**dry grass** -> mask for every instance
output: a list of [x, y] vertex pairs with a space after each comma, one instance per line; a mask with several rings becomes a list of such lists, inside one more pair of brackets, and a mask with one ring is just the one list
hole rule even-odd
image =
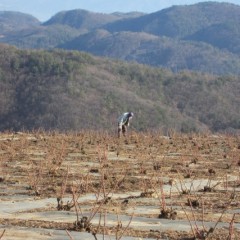
[[[106, 132], [98, 132], [86, 131], [78, 133], [43, 132], [2, 133], [0, 137], [0, 149], [1, 183], [4, 187], [16, 192], [21, 189], [25, 194], [39, 198], [56, 198], [55, 210], [75, 213], [76, 218], [75, 222], [70, 221], [64, 224], [56, 220], [54, 224], [46, 219], [45, 223], [36, 220], [33, 226], [46, 228], [67, 229], [66, 235], [73, 240], [70, 230], [88, 232], [92, 235], [92, 239], [98, 239], [99, 234], [104, 236], [111, 235], [111, 239], [120, 239], [125, 236], [148, 237], [159, 239], [167, 236], [171, 239], [240, 239], [239, 225], [240, 217], [238, 211], [240, 204], [240, 141], [239, 136], [201, 134], [191, 134], [185, 135], [172, 132], [168, 138], [158, 133], [130, 133], [127, 139], [118, 139], [113, 135]], [[179, 221], [187, 220], [191, 229], [187, 231], [180, 231], [137, 228], [133, 223], [135, 217], [146, 217], [150, 219], [167, 219], [177, 226]], [[32, 221], [5, 220], [1, 219], [1, 224], [21, 226], [29, 226]], [[80, 199], [87, 194], [92, 194], [94, 198], [83, 203]], [[117, 220], [109, 226], [109, 216], [115, 215]], [[128, 216], [128, 220], [123, 223], [120, 215]], [[142, 207], [146, 210], [140, 212], [135, 210]], [[226, 224], [220, 228], [221, 222]], [[8, 194], [2, 192], [2, 196]], [[150, 211], [152, 207], [156, 211]], [[211, 227], [208, 222], [212, 223]]]

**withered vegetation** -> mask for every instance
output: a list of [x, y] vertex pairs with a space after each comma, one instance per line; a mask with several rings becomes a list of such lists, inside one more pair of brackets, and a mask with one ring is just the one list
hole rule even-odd
[[[47, 218], [43, 221], [39, 219], [22, 220], [17, 218], [0, 218], [0, 224], [5, 225], [49, 228], [66, 230], [66, 235], [72, 240], [71, 231], [86, 232], [92, 235], [92, 239], [98, 239], [99, 235], [110, 235], [112, 239], [120, 239], [124, 236], [161, 239], [167, 236], [170, 239], [240, 239], [239, 223], [240, 191], [240, 140], [239, 136], [203, 134], [183, 134], [172, 132], [165, 136], [159, 132], [148, 132], [142, 133], [130, 132], [127, 138], [118, 139], [114, 134], [106, 132], [88, 131], [63, 133], [55, 132], [37, 131], [33, 132], [5, 132], [0, 134], [0, 177], [2, 189], [1, 196], [8, 196], [11, 200], [12, 192], [16, 195], [25, 195], [37, 199], [56, 198], [55, 204], [35, 211], [49, 212], [60, 211], [68, 218], [68, 214], [72, 213], [75, 217], [75, 221], [52, 220]], [[188, 224], [190, 231], [180, 231], [171, 229], [161, 229], [161, 222], [167, 220], [176, 225], [185, 220]], [[159, 220], [159, 228], [139, 228], [133, 222], [133, 218], [146, 219]], [[121, 215], [128, 217], [126, 221], [122, 222]], [[109, 222], [113, 215], [117, 220]], [[90, 194], [92, 198], [82, 199]], [[137, 211], [142, 208], [146, 210]]]

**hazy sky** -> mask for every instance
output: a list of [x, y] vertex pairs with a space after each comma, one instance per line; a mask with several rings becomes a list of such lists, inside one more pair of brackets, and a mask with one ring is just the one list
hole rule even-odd
[[[81, 9], [89, 10], [89, 11], [105, 13], [118, 12], [116, 11], [123, 12], [138, 11], [148, 13], [155, 12], [173, 5], [184, 5], [193, 4], [199, 2], [205, 2], [200, 0], [0, 0], [0, 11], [17, 11], [30, 14], [37, 18], [41, 21], [45, 21], [57, 13], [64, 10]], [[216, 0], [218, 2], [225, 2], [234, 3], [240, 6], [240, 0], [228, 0], [224, 1]]]

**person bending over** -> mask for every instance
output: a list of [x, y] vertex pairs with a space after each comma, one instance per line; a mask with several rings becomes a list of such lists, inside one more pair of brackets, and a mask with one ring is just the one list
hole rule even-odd
[[127, 128], [130, 124], [130, 120], [131, 120], [134, 114], [131, 112], [126, 112], [122, 114], [118, 119], [118, 136], [120, 139], [121, 135], [122, 133], [124, 137], [125, 135], [126, 137]]

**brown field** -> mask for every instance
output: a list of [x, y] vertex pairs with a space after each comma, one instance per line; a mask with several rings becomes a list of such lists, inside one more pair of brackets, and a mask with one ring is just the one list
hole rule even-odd
[[213, 239], [240, 239], [240, 136], [201, 134], [191, 134], [185, 135], [172, 132], [167, 136], [157, 133], [140, 133], [130, 132], [128, 138], [118, 139], [109, 133], [87, 131], [79, 133], [72, 133], [42, 132], [30, 133], [24, 132], [14, 133], [8, 132], [0, 134], [0, 239], [87, 239], [91, 240], [110, 239], [164, 239], [168, 240]]

